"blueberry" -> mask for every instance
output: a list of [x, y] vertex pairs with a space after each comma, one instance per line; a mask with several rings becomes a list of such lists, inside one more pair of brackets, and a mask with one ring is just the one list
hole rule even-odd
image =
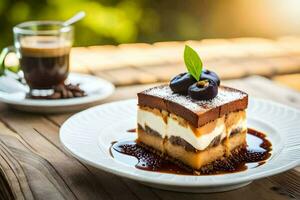
[[199, 81], [191, 85], [188, 89], [188, 93], [191, 97], [191, 98], [199, 100], [207, 100], [212, 99], [217, 95], [218, 91], [218, 86], [216, 82], [210, 79], [205, 80]]
[[185, 95], [188, 93], [188, 89], [192, 84], [196, 82], [196, 81], [189, 73], [185, 72], [186, 73], [182, 73], [176, 76], [171, 80], [169, 85], [173, 92]]
[[201, 75], [200, 80], [205, 80], [209, 79], [215, 81], [218, 86], [220, 85], [220, 79], [218, 75], [214, 72], [206, 69], [203, 69]]

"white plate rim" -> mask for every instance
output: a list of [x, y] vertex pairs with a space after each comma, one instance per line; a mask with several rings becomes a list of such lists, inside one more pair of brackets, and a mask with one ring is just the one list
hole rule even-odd
[[77, 76], [93, 79], [100, 83], [102, 85], [101, 89], [103, 89], [103, 92], [96, 94], [88, 95], [84, 97], [81, 97], [69, 99], [56, 99], [52, 100], [38, 99], [29, 99], [15, 100], [8, 98], [4, 98], [0, 96], [0, 101], [9, 105], [27, 106], [36, 107], [58, 107], [71, 106], [75, 106], [82, 105], [105, 99], [113, 93], [115, 89], [115, 86], [110, 82], [101, 78], [87, 74], [84, 74], [71, 72], [68, 76]]
[[[292, 161], [274, 169], [269, 169], [268, 171], [244, 176], [240, 176], [239, 178], [231, 179], [229, 178], [230, 174], [221, 175], [213, 176], [206, 176], [204, 175], [200, 176], [178, 175], [168, 174], [169, 176], [192, 177], [198, 181], [184, 182], [184, 184], [166, 178], [157, 180], [152, 177], [148, 177], [147, 174], [155, 173], [157, 172], [150, 172], [141, 170], [145, 175], [143, 176], [137, 175], [134, 173], [125, 172], [117, 169], [102, 165], [97, 164], [79, 155], [72, 150], [65, 142], [63, 136], [65, 127], [69, 120], [73, 120], [71, 116], [61, 127], [60, 132], [60, 140], [63, 145], [64, 149], [76, 158], [90, 165], [110, 173], [127, 178], [142, 182], [153, 184], [176, 186], [197, 187], [203, 187], [220, 186], [236, 184], [243, 183], [266, 177], [280, 173], [293, 168], [300, 165], [300, 160], [296, 160]], [[299, 114], [300, 111], [296, 109], [270, 100], [255, 98], [249, 98], [253, 101], [263, 102], [275, 105], [290, 110]], [[136, 99], [131, 99], [127, 100], [117, 101], [93, 107], [81, 112], [74, 115], [74, 117], [80, 115], [84, 112], [89, 112], [90, 110], [97, 109], [97, 107], [105, 106], [118, 103], [131, 102], [135, 102], [136, 104]], [[202, 181], [200, 180], [209, 177], [223, 177], [222, 181], [217, 182], [213, 181], [212, 182]]]

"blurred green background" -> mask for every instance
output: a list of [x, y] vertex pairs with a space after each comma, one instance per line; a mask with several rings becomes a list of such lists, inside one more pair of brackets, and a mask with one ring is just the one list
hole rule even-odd
[[149, 42], [179, 40], [187, 40], [194, 39], [249, 36], [266, 37], [275, 37], [283, 35], [294, 35], [300, 33], [300, 0], [254, 0], [250, 1], [240, 0], [139, 0], [22, 0], [0, 0], [0, 48], [12, 44], [12, 27], [21, 22], [29, 20], [64, 20], [71, 16], [78, 11], [82, 10], [87, 13], [87, 17], [76, 25], [76, 36], [75, 45], [77, 46], [139, 42]]

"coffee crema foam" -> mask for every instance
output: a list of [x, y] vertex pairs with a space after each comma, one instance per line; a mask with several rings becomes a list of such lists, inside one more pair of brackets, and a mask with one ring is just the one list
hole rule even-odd
[[51, 36], [27, 36], [29, 37], [25, 37], [20, 40], [20, 52], [22, 56], [39, 57], [55, 57], [65, 55], [70, 53], [71, 47], [71, 42], [61, 37]]

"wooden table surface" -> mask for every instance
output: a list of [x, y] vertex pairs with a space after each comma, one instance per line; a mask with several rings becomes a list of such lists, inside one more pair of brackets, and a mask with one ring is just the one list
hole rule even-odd
[[[0, 180], [0, 199], [5, 199], [9, 197], [15, 197], [19, 199], [136, 199], [196, 199], [200, 198], [219, 199], [229, 198], [240, 200], [241, 196], [245, 199], [292, 199], [300, 198], [300, 170], [295, 169], [275, 176], [262, 179], [254, 182], [248, 186], [234, 191], [212, 194], [189, 194], [172, 192], [155, 189], [147, 187], [133, 181], [118, 177], [107, 173], [84, 164], [66, 153], [59, 141], [58, 137], [59, 127], [73, 113], [54, 115], [43, 115], [24, 113], [12, 110], [2, 104], [0, 115], [0, 161], [2, 172], [2, 177]], [[252, 77], [244, 79], [231, 81], [224, 81], [224, 84], [242, 88], [252, 96], [271, 99], [296, 107], [300, 108], [300, 96], [297, 92], [278, 86], [266, 79], [261, 77]], [[137, 92], [150, 86], [148, 85], [140, 85], [138, 86], [129, 86], [117, 89], [116, 93], [106, 101], [113, 101], [122, 99], [133, 98]]]
[[[277, 175], [255, 181], [250, 185], [240, 189], [232, 191], [212, 194], [193, 194], [173, 192], [151, 188], [130, 180], [113, 175], [94, 168], [83, 163], [68, 154], [63, 148], [59, 140], [59, 129], [63, 122], [74, 113], [57, 114], [53, 115], [25, 113], [13, 110], [0, 102], [0, 199], [124, 199], [134, 199], [169, 200], [178, 199], [182, 200], [199, 199], [230, 199], [234, 200], [247, 199], [284, 199], [300, 199], [300, 171], [299, 167]], [[257, 97], [269, 99], [300, 109], [300, 93], [287, 87], [291, 85], [289, 76], [282, 76], [278, 71], [271, 76], [275, 82], [260, 76], [252, 76], [245, 78], [238, 77], [234, 80], [224, 80], [222, 84], [236, 87], [248, 92], [251, 97]], [[136, 84], [137, 80], [125, 82], [119, 81], [125, 76], [130, 75], [132, 71], [124, 71], [118, 75], [122, 76], [115, 79], [118, 86], [113, 95], [102, 103], [131, 98], [135, 98], [137, 92], [154, 85], [159, 84], [156, 73], [155, 80], [142, 82], [147, 84]], [[100, 75], [109, 69], [105, 69], [85, 72]], [[79, 71], [76, 67], [73, 60], [72, 70]], [[162, 61], [157, 66], [162, 65], [161, 71], [165, 72]], [[299, 64], [298, 68], [294, 67], [293, 72], [299, 72]], [[300, 80], [293, 74], [295, 82]], [[112, 70], [123, 68], [114, 66]], [[293, 86], [296, 90], [300, 83]]]

